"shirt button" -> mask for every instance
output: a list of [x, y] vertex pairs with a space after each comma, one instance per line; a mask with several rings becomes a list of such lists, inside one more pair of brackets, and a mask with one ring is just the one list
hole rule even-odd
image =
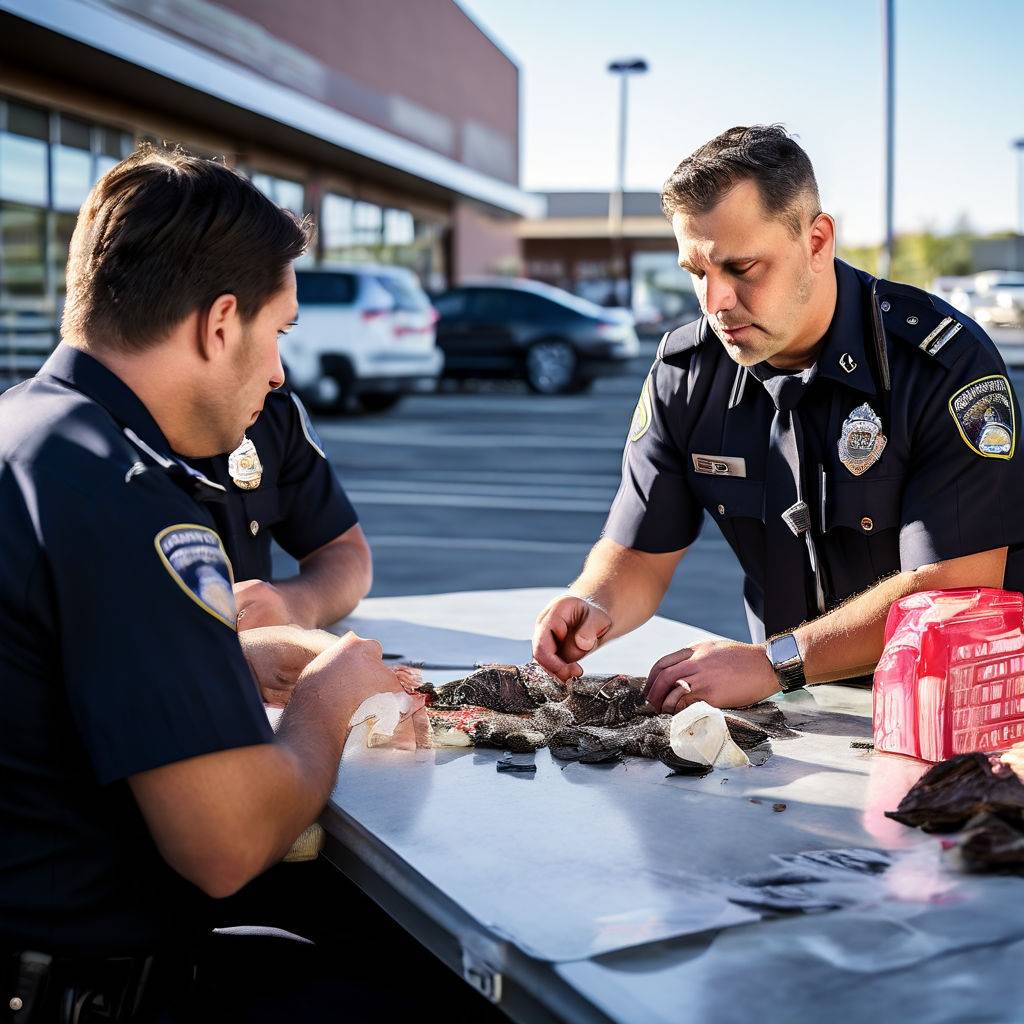
[[860, 524], [864, 532], [870, 532], [873, 530], [874, 526], [873, 520], [869, 517], [863, 517], [860, 522]]
[[720, 515], [724, 515], [726, 510], [724, 504], [720, 504], [717, 506], [717, 510]]
[[249, 525], [251, 533], [254, 537], [258, 534], [259, 528], [259, 524], [256, 520], [252, 520]]
[[880, 308], [882, 312], [889, 312], [891, 308], [890, 301], [885, 300], [880, 303]]

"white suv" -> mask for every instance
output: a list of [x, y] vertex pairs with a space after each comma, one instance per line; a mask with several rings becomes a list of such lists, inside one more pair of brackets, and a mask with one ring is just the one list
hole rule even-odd
[[365, 412], [381, 412], [394, 406], [406, 392], [434, 391], [443, 363], [443, 355], [436, 345], [435, 326], [437, 315], [413, 271], [389, 266], [355, 266], [342, 269], [297, 269], [299, 324], [281, 339], [280, 352], [291, 384], [311, 405], [322, 410], [342, 410], [353, 399]]

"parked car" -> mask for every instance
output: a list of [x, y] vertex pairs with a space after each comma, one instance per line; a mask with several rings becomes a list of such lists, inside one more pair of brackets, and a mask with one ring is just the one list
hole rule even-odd
[[353, 401], [365, 412], [379, 412], [393, 407], [407, 392], [434, 391], [444, 358], [436, 343], [436, 313], [412, 270], [387, 266], [355, 266], [343, 269], [301, 269], [296, 271], [299, 312], [299, 324], [281, 339], [281, 352], [291, 385], [316, 409], [341, 410]]
[[1024, 273], [1011, 271], [988, 271], [975, 275], [975, 290], [972, 299], [971, 315], [984, 327], [1024, 327]]
[[440, 317], [437, 327], [438, 344], [444, 353], [446, 377], [521, 377], [534, 392], [550, 394], [585, 390], [597, 376], [622, 373], [629, 361], [639, 354], [639, 345], [632, 317], [620, 310], [608, 310], [556, 287], [533, 281], [504, 279], [468, 283], [444, 293], [434, 301]]

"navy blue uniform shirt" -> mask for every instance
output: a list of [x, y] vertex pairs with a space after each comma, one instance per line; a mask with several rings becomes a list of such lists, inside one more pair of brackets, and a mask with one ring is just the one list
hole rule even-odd
[[[1019, 412], [1001, 356], [983, 331], [964, 314], [922, 291], [880, 281], [872, 299], [873, 277], [836, 260], [838, 303], [815, 366], [800, 376], [804, 391], [797, 407], [802, 427], [802, 482], [827, 610], [894, 573], [1007, 545], [1006, 589], [1024, 590], [1024, 465], [1017, 443]], [[643, 390], [624, 451], [622, 480], [603, 534], [622, 545], [646, 552], [669, 552], [688, 547], [697, 538], [705, 513], [714, 518], [745, 572], [744, 595], [753, 640], [764, 640], [769, 557], [765, 510], [771, 507], [770, 428], [777, 409], [765, 385], [777, 373], [765, 364], [746, 369], [733, 362], [709, 327], [700, 320], [666, 336]], [[797, 550], [790, 571], [803, 575], [810, 618], [819, 612], [809, 560]], [[882, 337], [892, 389], [886, 391], [874, 345]], [[853, 460], [858, 437], [864, 442], [867, 468]], [[774, 632], [797, 627], [798, 621], [777, 621]]]
[[256, 449], [262, 468], [260, 482], [252, 489], [241, 489], [230, 476], [228, 456], [186, 461], [225, 488], [227, 501], [209, 506], [233, 566], [236, 580], [260, 579], [270, 581], [272, 573], [271, 538], [275, 539], [286, 552], [299, 561], [354, 526], [359, 520], [327, 459], [321, 443], [298, 396], [286, 389], [270, 393], [259, 418], [246, 434]]
[[230, 568], [203, 499], [224, 495], [171, 456], [167, 441], [142, 403], [124, 383], [87, 354], [61, 344], [36, 377], [0, 396], [0, 703], [0, 947], [52, 950], [145, 949], [199, 925], [206, 902], [200, 891], [171, 870], [159, 855], [126, 781], [133, 774], [215, 751], [268, 742], [273, 738], [255, 684], [242, 655], [235, 628]]

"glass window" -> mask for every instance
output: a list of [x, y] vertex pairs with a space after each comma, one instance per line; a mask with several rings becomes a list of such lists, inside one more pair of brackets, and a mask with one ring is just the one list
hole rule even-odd
[[283, 179], [277, 179], [275, 189], [275, 203], [301, 216], [304, 214], [304, 187], [299, 183]]
[[357, 289], [357, 280], [354, 274], [326, 272], [299, 272], [296, 275], [298, 305], [351, 304], [355, 300]]
[[301, 183], [277, 177], [261, 172], [252, 173], [251, 179], [254, 184], [275, 203], [301, 216], [304, 214], [304, 188]]
[[530, 319], [535, 320], [543, 319], [548, 320], [557, 319], [560, 311], [554, 304], [536, 295], [505, 288], [477, 289], [470, 310], [475, 317], [492, 318], [502, 321]]
[[457, 318], [465, 315], [467, 303], [467, 293], [463, 291], [452, 291], [437, 298], [434, 302], [434, 306], [440, 316], [445, 317]]
[[361, 245], [375, 245], [381, 242], [382, 217], [383, 210], [374, 204], [363, 202], [355, 202], [353, 209], [353, 243]]
[[0, 134], [0, 197], [16, 202], [44, 206], [48, 203], [47, 147], [49, 139], [49, 113], [43, 109], [8, 100], [6, 130]]
[[414, 242], [415, 234], [415, 225], [413, 215], [407, 211], [398, 209], [386, 209], [384, 213], [384, 244], [393, 246], [410, 245]]
[[49, 142], [49, 114], [45, 109], [32, 106], [13, 101], [7, 101], [7, 125], [6, 130], [12, 134], [38, 139], [45, 142]]
[[3, 201], [0, 205], [0, 302], [28, 298], [44, 298], [46, 293], [45, 241], [46, 231], [46, 211]]
[[413, 275], [396, 274], [379, 275], [376, 280], [394, 300], [396, 309], [404, 311], [421, 311], [429, 308], [430, 303], [426, 295]]
[[85, 200], [93, 183], [93, 159], [89, 151], [62, 145], [54, 145], [51, 150], [52, 159], [53, 201], [52, 205], [56, 209], [66, 211], [77, 211]]
[[77, 219], [77, 214], [67, 213], [56, 213], [54, 217], [54, 235], [50, 253], [51, 275], [56, 295], [62, 298], [66, 292], [66, 268], [71, 238]]
[[325, 258], [338, 258], [344, 255], [341, 251], [353, 243], [353, 202], [350, 198], [331, 193], [324, 195], [321, 216], [321, 229]]

